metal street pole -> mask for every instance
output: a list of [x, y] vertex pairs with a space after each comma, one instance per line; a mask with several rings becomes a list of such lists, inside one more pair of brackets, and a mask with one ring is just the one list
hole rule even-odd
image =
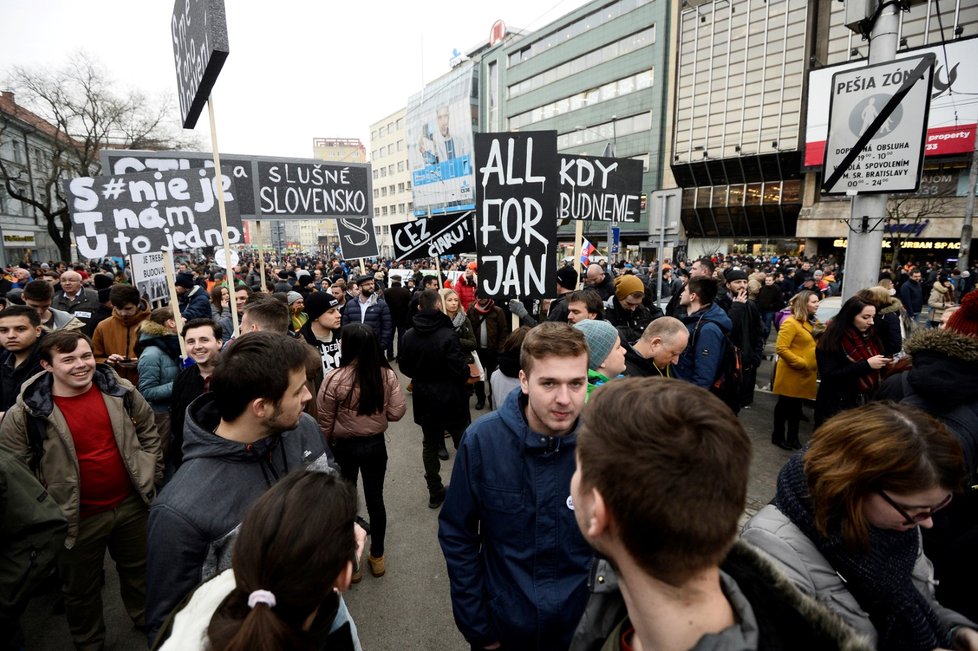
[[961, 233], [960, 251], [957, 265], [959, 269], [963, 271], [968, 269], [970, 261], [970, 248], [973, 235], [973, 221], [976, 199], [976, 185], [978, 185], [978, 137], [975, 141], [975, 148], [972, 154], [972, 159], [967, 188], [968, 193]]
[[657, 294], [657, 301], [662, 302], [662, 291], [664, 256], [664, 246], [667, 212], [667, 208], [669, 195], [661, 194], [662, 204], [662, 208], [658, 254], [657, 253], [658, 263]]
[[[842, 293], [842, 299], [846, 300], [862, 289], [873, 286], [878, 282], [882, 255], [883, 229], [888, 198], [887, 194], [858, 195], [852, 197]], [[894, 61], [898, 42], [899, 8], [895, 2], [883, 7], [870, 33], [869, 65]]]

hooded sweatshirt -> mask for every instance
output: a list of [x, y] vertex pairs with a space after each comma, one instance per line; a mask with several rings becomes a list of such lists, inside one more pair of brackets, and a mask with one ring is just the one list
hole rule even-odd
[[151, 507], [148, 529], [146, 619], [152, 639], [171, 610], [199, 583], [230, 567], [232, 544], [241, 520], [254, 501], [291, 469], [302, 466], [333, 472], [337, 468], [314, 419], [303, 413], [297, 428], [247, 444], [227, 440], [213, 433], [220, 421], [215, 395], [207, 392], [189, 405], [184, 430], [183, 465]]

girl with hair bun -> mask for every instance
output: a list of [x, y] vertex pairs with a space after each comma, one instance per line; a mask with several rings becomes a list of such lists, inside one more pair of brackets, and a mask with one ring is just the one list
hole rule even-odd
[[232, 568], [199, 586], [185, 606], [172, 616], [172, 632], [161, 650], [266, 651], [301, 649], [339, 651], [360, 650], [356, 627], [340, 594], [349, 588], [355, 558], [360, 552], [353, 532], [358, 500], [351, 485], [335, 475], [306, 469], [288, 474], [257, 501], [245, 517], [233, 549]]

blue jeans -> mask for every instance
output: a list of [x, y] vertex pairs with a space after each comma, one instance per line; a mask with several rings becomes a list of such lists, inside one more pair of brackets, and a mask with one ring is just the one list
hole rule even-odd
[[765, 341], [767, 340], [773, 327], [774, 317], [777, 312], [761, 312], [761, 316], [763, 337]]

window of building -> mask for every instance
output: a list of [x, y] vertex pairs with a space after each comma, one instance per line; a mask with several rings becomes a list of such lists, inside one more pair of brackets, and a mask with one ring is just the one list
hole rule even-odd
[[387, 191], [387, 187], [385, 186], [381, 188], [380, 191], [382, 197], [386, 197], [388, 193]]
[[398, 192], [404, 192], [405, 190], [405, 185], [403, 182], [398, 184]]
[[382, 167], [380, 170], [380, 175], [382, 178], [387, 176], [387, 172], [386, 167]]
[[375, 181], [378, 177], [378, 171], [377, 169], [373, 169], [372, 172], [372, 176]]
[[405, 168], [405, 164], [404, 161], [399, 161], [397, 164], [397, 171], [399, 172], [403, 172]]
[[598, 88], [586, 90], [510, 117], [509, 122], [510, 128], [517, 129], [523, 128], [541, 121], [587, 106], [591, 106], [630, 93], [647, 89], [653, 85], [654, 71], [650, 69], [605, 84]]
[[387, 216], [388, 214], [388, 208], [387, 206], [383, 206], [381, 210], [381, 215], [383, 216]]
[[373, 196], [375, 199], [379, 197], [379, 190], [376, 188], [374, 188], [373, 191]]

